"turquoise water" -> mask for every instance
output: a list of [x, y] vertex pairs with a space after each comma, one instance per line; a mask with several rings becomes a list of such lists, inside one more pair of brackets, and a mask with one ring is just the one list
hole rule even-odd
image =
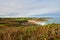
[[52, 18], [54, 19], [48, 19], [50, 20], [45, 23], [50, 24], [55, 23], [60, 24], [60, 18]]
[[56, 23], [54, 24], [60, 24], [60, 18], [55, 18], [51, 19], [45, 19], [49, 21], [39, 22], [36, 24], [40, 25], [44, 25]]

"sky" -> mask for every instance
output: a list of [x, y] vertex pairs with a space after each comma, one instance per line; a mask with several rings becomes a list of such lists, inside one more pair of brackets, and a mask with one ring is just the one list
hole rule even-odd
[[60, 14], [60, 0], [0, 0], [0, 17], [27, 17], [33, 15], [39, 15], [44, 14], [57, 13], [59, 12]]

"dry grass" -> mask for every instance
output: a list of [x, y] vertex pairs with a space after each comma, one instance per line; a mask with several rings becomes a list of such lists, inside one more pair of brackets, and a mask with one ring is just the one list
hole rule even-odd
[[39, 26], [28, 26], [24, 27], [26, 26], [20, 27], [12, 27], [0, 28], [1, 29], [0, 32], [0, 40], [60, 40], [60, 24], [51, 24], [43, 27]]

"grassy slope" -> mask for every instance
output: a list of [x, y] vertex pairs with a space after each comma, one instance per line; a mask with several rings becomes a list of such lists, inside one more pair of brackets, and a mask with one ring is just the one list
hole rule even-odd
[[[25, 26], [15, 27], [11, 26], [13, 27], [7, 27], [3, 26], [2, 28], [0, 25], [0, 40], [60, 40], [60, 24], [48, 24], [50, 25], [42, 26]], [[20, 18], [16, 19], [15, 17], [15, 21], [16, 20], [23, 20], [21, 19], [23, 18]], [[14, 19], [7, 19], [10, 20], [14, 20]], [[25, 20], [27, 20], [27, 19], [22, 19]], [[28, 21], [29, 19], [28, 17]], [[5, 19], [4, 18], [4, 20], [5, 20]]]
[[26, 26], [18, 27], [13, 27], [1, 28], [0, 33], [0, 40], [3, 40], [1, 39], [6, 40], [53, 40], [51, 39], [55, 40], [59, 40], [60, 38], [60, 30], [59, 32], [60, 28], [60, 24], [51, 24], [43, 27], [41, 26], [28, 26], [24, 27]]

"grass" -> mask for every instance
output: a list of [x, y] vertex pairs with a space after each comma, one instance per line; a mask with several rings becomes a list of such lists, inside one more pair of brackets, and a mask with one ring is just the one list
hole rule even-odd
[[[28, 26], [24, 27], [26, 26], [18, 27], [12, 27], [2, 28], [2, 30], [0, 30], [0, 40], [53, 40], [51, 39], [56, 40], [60, 40], [60, 30], [59, 32], [60, 28], [60, 24], [51, 24], [43, 27], [39, 26]], [[4, 30], [3, 31], [3, 29], [4, 29]]]
[[[2, 22], [4, 21], [7, 20], [5, 24], [0, 24], [0, 40], [60, 40], [60, 24], [55, 24], [53, 23], [53, 24], [49, 24], [44, 26], [32, 25], [31, 26], [21, 26], [19, 24], [21, 22], [21, 20], [28, 20], [33, 18], [8, 18], [8, 21], [7, 18], [4, 19], [3, 20]], [[15, 22], [14, 20], [16, 20], [17, 22]], [[22, 21], [22, 22], [25, 22], [25, 21]], [[18, 19], [19, 21], [17, 21]], [[17, 25], [16, 27], [15, 25]], [[13, 20], [13, 21], [10, 21]], [[9, 22], [7, 23], [7, 22]], [[40, 20], [40, 19], [39, 19]], [[14, 21], [14, 22], [13, 21]], [[13, 23], [12, 22], [13, 22]], [[8, 23], [9, 23], [9, 24]], [[16, 24], [15, 24], [16, 23]], [[14, 25], [13, 24], [14, 24]]]

